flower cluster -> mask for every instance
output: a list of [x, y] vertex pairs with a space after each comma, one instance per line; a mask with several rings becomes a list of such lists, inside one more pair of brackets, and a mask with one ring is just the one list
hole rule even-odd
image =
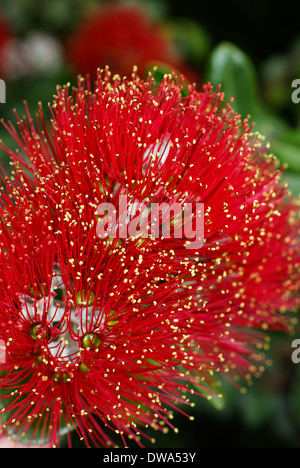
[[[14, 151], [1, 144], [12, 158], [12, 178], [3, 177], [0, 218], [0, 338], [4, 343], [6, 360], [0, 366], [0, 406], [6, 431], [13, 437], [59, 447], [61, 436], [66, 434], [71, 445], [71, 429], [76, 430], [87, 446], [104, 446], [132, 440], [141, 446], [148, 435], [147, 426], [160, 430], [175, 429], [170, 417], [178, 405], [193, 405], [192, 394], [206, 388], [223, 375], [243, 385], [262, 372], [266, 329], [290, 331], [293, 319], [282, 312], [294, 310], [299, 303], [299, 222], [296, 203], [281, 180], [281, 168], [246, 120], [242, 121], [229, 104], [224, 104], [224, 94], [207, 84], [200, 93], [190, 86], [188, 96], [182, 96], [182, 82], [169, 74], [157, 86], [150, 75], [144, 82], [134, 71], [131, 77], [122, 79], [106, 70], [99, 71], [95, 87], [79, 77], [77, 90], [59, 86], [51, 108], [52, 120], [48, 129], [41, 109], [36, 121], [28, 114], [18, 120], [18, 130], [11, 124], [4, 124], [18, 144], [19, 150]], [[113, 203], [118, 210], [119, 194], [126, 194], [134, 216], [137, 201], [144, 202], [204, 204], [204, 239], [201, 248], [190, 245], [190, 239], [171, 236], [113, 238], [97, 236], [100, 203]], [[175, 216], [170, 216], [171, 227], [176, 224]]]

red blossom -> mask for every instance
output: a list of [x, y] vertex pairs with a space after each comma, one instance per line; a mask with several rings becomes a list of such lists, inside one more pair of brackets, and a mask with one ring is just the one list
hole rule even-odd
[[189, 70], [169, 34], [162, 25], [153, 23], [142, 7], [114, 3], [103, 7], [94, 14], [85, 18], [71, 36], [66, 46], [67, 56], [71, 64], [78, 73], [95, 75], [95, 70], [99, 67], [109, 66], [112, 73], [117, 73], [123, 76], [130, 76], [133, 66], [137, 66], [141, 74], [154, 62], [162, 62], [172, 66], [180, 68], [181, 72], [191, 73], [192, 78], [196, 77]]
[[[99, 73], [95, 89], [82, 79], [78, 79], [78, 89], [70, 91], [69, 86], [58, 88], [51, 110], [52, 120], [48, 129], [41, 111], [35, 123], [30, 115], [18, 120], [18, 130], [11, 124], [4, 124], [21, 149], [16, 152], [2, 145], [11, 156], [14, 170], [12, 179], [3, 178], [0, 220], [0, 338], [5, 342], [6, 360], [1, 365], [1, 403], [6, 430], [17, 439], [28, 433], [34, 442], [38, 434], [43, 445], [59, 446], [61, 434], [68, 433], [69, 445], [72, 426], [89, 447], [117, 443], [114, 432], [127, 444], [130, 439], [142, 446], [148, 424], [155, 429], [173, 428], [170, 415], [178, 403], [192, 404], [191, 394], [217, 382], [220, 374], [244, 385], [252, 375], [259, 375], [264, 364], [263, 349], [266, 329], [290, 331], [294, 320], [282, 312], [295, 310], [299, 304], [299, 224], [297, 204], [281, 180], [281, 169], [250, 125], [232, 110], [231, 105], [223, 103], [224, 95], [207, 84], [200, 93], [191, 87], [188, 97], [181, 97], [181, 82], [168, 75], [156, 89], [151, 78], [145, 81], [133, 73], [132, 81], [111, 76], [108, 69]], [[101, 239], [97, 234], [97, 206], [108, 201], [117, 208], [121, 192], [129, 197], [131, 209], [137, 201], [146, 203], [151, 213], [150, 201], [185, 204], [204, 203], [204, 242], [201, 248], [192, 248], [187, 237], [175, 238], [173, 230], [169, 236]]]
[[[11, 38], [12, 34], [9, 27], [4, 19], [2, 14], [0, 14], [0, 73], [3, 73], [4, 68], [3, 67], [3, 61], [4, 57], [3, 53], [5, 49], [5, 47]], [[0, 76], [0, 78], [4, 78], [2, 77]]]

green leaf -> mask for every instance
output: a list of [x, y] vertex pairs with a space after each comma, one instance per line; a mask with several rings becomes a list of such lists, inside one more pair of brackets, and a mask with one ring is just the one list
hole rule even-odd
[[271, 395], [258, 389], [256, 392], [247, 392], [239, 402], [240, 408], [240, 413], [243, 419], [244, 423], [247, 427], [255, 428], [263, 424], [271, 418], [274, 409], [277, 405], [277, 400], [274, 394]]
[[300, 173], [300, 147], [284, 142], [278, 140], [273, 146], [273, 150], [275, 154], [279, 159], [282, 163], [287, 163], [289, 171]]
[[209, 59], [206, 77], [206, 81], [210, 81], [215, 88], [221, 83], [221, 89], [225, 94], [225, 100], [228, 101], [232, 96], [234, 100], [232, 107], [244, 118], [253, 113], [257, 105], [257, 78], [255, 69], [250, 57], [234, 44], [229, 42], [222, 42], [215, 47]]
[[[13, 425], [12, 426], [8, 423], [14, 415], [14, 410], [9, 410], [1, 412], [1, 423], [5, 426], [6, 433], [13, 439], [24, 444], [42, 445], [47, 443], [47, 432], [43, 433], [43, 416], [36, 418], [32, 417], [32, 421], [29, 425], [25, 415], [23, 420], [19, 426]], [[0, 385], [0, 411], [3, 410], [11, 404], [13, 404], [15, 400], [19, 401], [28, 397], [28, 394], [25, 394], [21, 397], [19, 393], [19, 397], [13, 396], [9, 396], [7, 392]], [[62, 439], [65, 435], [76, 428], [72, 425], [68, 428], [64, 418], [62, 416], [59, 431], [60, 436]], [[8, 372], [1, 372], [0, 375], [3, 379]], [[30, 411], [28, 411], [26, 416], [30, 415]]]
[[[154, 85], [157, 86], [163, 79], [166, 74], [172, 74], [173, 71], [177, 77], [181, 77], [182, 73], [174, 68], [174, 67], [166, 63], [160, 62], [150, 62], [146, 65], [145, 70], [145, 78], [148, 74], [149, 73], [153, 73], [154, 79]], [[188, 94], [188, 84], [185, 80], [182, 84], [182, 88], [181, 92], [182, 96], [187, 96]]]
[[217, 410], [221, 410], [224, 409], [226, 403], [225, 399], [225, 395], [222, 389], [221, 385], [220, 385], [215, 382], [210, 386], [212, 387], [207, 386], [207, 390], [205, 387], [205, 383], [202, 383], [200, 387], [200, 385], [195, 385], [195, 387], [196, 391], [203, 395], [207, 396], [207, 401], [211, 404], [213, 408]]
[[266, 138], [266, 139], [271, 145], [271, 149], [273, 144], [287, 132], [289, 128], [288, 124], [279, 116], [269, 110], [264, 106], [262, 104], [258, 104], [254, 110], [252, 116], [252, 122], [254, 122], [255, 126], [254, 130], [257, 131]]
[[300, 128], [296, 129], [290, 129], [287, 131], [285, 133], [282, 137], [282, 141], [299, 147], [300, 149]]

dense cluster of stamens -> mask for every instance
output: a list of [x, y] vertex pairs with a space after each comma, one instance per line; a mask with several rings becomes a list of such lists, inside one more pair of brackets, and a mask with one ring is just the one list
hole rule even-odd
[[[167, 75], [158, 86], [151, 77], [143, 82], [134, 71], [131, 79], [112, 77], [108, 69], [99, 72], [94, 90], [80, 77], [77, 89], [70, 92], [69, 85], [58, 89], [51, 109], [52, 119], [48, 128], [41, 108], [36, 124], [28, 113], [24, 119], [18, 118], [18, 132], [12, 124], [4, 124], [21, 149], [14, 151], [2, 145], [12, 158], [12, 178], [3, 177], [0, 217], [0, 334], [6, 357], [0, 366], [0, 407], [5, 432], [14, 438], [58, 446], [63, 434], [71, 445], [71, 429], [76, 430], [87, 446], [111, 445], [132, 440], [141, 446], [149, 426], [159, 430], [176, 429], [172, 424], [172, 412], [178, 404], [193, 405], [193, 394], [205, 388], [204, 395], [217, 388], [219, 375], [239, 381], [242, 388], [252, 377], [260, 375], [265, 364], [262, 353], [268, 340], [259, 329], [291, 330], [294, 319], [282, 313], [296, 309], [299, 303], [299, 224], [297, 203], [280, 181], [281, 171], [275, 158], [268, 154], [260, 136], [227, 105], [223, 105], [224, 95], [207, 84], [199, 94], [192, 86], [187, 97], [181, 95], [182, 83]], [[125, 223], [136, 217], [140, 201], [147, 206], [146, 214], [153, 214], [152, 202], [171, 204], [204, 204], [204, 244], [196, 247], [185, 237], [176, 237], [172, 228], [167, 236], [102, 237], [98, 235], [100, 205], [110, 203], [118, 210], [119, 196], [127, 195], [127, 210], [121, 221]], [[178, 214], [170, 217], [171, 228], [178, 224]]]

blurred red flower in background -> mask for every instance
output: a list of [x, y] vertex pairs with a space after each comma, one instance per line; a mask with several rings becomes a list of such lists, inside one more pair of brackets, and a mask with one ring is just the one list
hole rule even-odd
[[[188, 97], [183, 97], [181, 83], [167, 75], [155, 89], [152, 79], [145, 81], [135, 74], [125, 81], [106, 71], [98, 75], [95, 91], [82, 79], [78, 79], [78, 89], [59, 88], [51, 109], [53, 118], [48, 131], [41, 111], [36, 125], [27, 111], [27, 119], [18, 119], [18, 130], [11, 124], [4, 124], [21, 148], [16, 152], [1, 144], [13, 159], [13, 179], [3, 181], [0, 221], [0, 336], [4, 343], [6, 356], [0, 367], [0, 402], [6, 430], [15, 437], [59, 446], [61, 435], [76, 430], [87, 446], [111, 445], [116, 441], [108, 433], [111, 428], [125, 444], [131, 439], [142, 446], [141, 437], [150, 437], [146, 428], [173, 429], [172, 413], [178, 403], [192, 404], [191, 395], [219, 382], [220, 374], [243, 386], [261, 373], [264, 363], [265, 329], [291, 331], [294, 320], [282, 312], [295, 310], [299, 303], [299, 222], [296, 202], [280, 179], [281, 171], [277, 160], [269, 155], [265, 146], [246, 120], [242, 121], [229, 104], [223, 105], [224, 95], [207, 84], [200, 93], [190, 86]], [[126, 193], [134, 207], [136, 202], [180, 203], [182, 210], [185, 202], [204, 203], [205, 237], [203, 247], [188, 248], [185, 237], [102, 239], [96, 234], [97, 206], [108, 201], [116, 203], [121, 193]]]
[[95, 69], [108, 66], [113, 74], [117, 73], [121, 76], [130, 76], [133, 66], [137, 66], [140, 74], [143, 75], [148, 67], [159, 62], [172, 66], [189, 76], [189, 71], [182, 56], [167, 31], [162, 24], [155, 24], [141, 7], [114, 3], [103, 7], [93, 15], [85, 18], [69, 40], [66, 49], [67, 56], [77, 73], [85, 75], [88, 73], [95, 77]]

